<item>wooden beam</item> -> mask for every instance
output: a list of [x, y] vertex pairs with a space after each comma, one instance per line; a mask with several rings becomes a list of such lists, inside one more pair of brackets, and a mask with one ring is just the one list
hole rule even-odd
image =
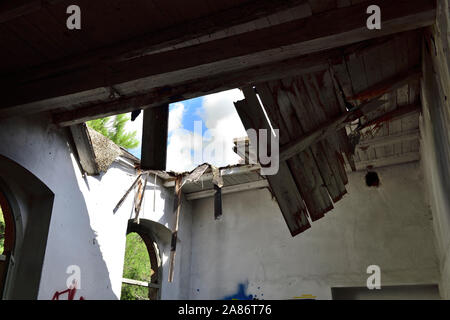
[[165, 104], [157, 107], [144, 110], [141, 156], [141, 169], [146, 170], [165, 170], [166, 166], [167, 152], [168, 122], [169, 118], [169, 104]]
[[379, 123], [385, 122], [389, 122], [401, 119], [417, 113], [420, 112], [421, 108], [420, 104], [411, 104], [413, 105], [408, 105], [400, 107], [396, 109], [381, 115], [381, 116], [371, 119], [363, 124], [356, 129], [360, 131], [372, 125]]
[[[222, 187], [221, 191], [222, 195], [227, 194], [242, 192], [258, 189], [269, 187], [268, 181], [264, 179], [265, 180], [261, 180], [255, 181], [239, 184], [228, 186]], [[186, 194], [186, 199], [189, 201], [212, 197], [216, 194], [214, 189], [209, 190], [205, 190]]]
[[[305, 205], [296, 185], [286, 161], [280, 161], [278, 173], [274, 175], [267, 176], [271, 192], [275, 196], [281, 212], [292, 236], [295, 236], [311, 227], [307, 217], [307, 211]], [[247, 99], [235, 102], [236, 109], [243, 124], [246, 129], [265, 129], [269, 132], [272, 132], [269, 124], [259, 103], [251, 103]]]
[[347, 99], [347, 100], [352, 101], [358, 100], [359, 101], [367, 101], [372, 99], [383, 95], [388, 92], [391, 92], [402, 87], [407, 84], [419, 79], [422, 73], [419, 67], [410, 70], [404, 74], [398, 74], [386, 80], [376, 84], [362, 91]]
[[[330, 50], [323, 53], [310, 56], [304, 56], [244, 69], [237, 71], [223, 73], [212, 76], [203, 77], [183, 82], [175, 82], [169, 86], [156, 87], [142, 94], [130, 97], [124, 97], [111, 101], [96, 103], [79, 108], [67, 111], [58, 112], [53, 115], [53, 119], [55, 123], [61, 126], [67, 126], [88, 121], [94, 119], [126, 112], [130, 112], [139, 108], [147, 108], [166, 103], [171, 103], [240, 87], [259, 82], [263, 82], [278, 79], [282, 77], [292, 76], [311, 73], [317, 71], [324, 70], [328, 67], [327, 60], [338, 55], [339, 50]], [[18, 112], [27, 113], [27, 107], [12, 107], [9, 113], [7, 109], [0, 109], [0, 116], [11, 116], [17, 114]], [[41, 106], [45, 109], [45, 104]]]
[[395, 165], [412, 162], [419, 161], [420, 159], [420, 152], [410, 152], [400, 155], [396, 155], [375, 159], [364, 161], [356, 162], [356, 167], [358, 171], [362, 170], [366, 170], [366, 169], [371, 167], [376, 168], [387, 166]]
[[122, 278], [122, 283], [139, 286], [154, 288], [160, 289], [161, 287], [161, 285], [137, 280], [132, 279]]
[[70, 127], [71, 132], [74, 140], [78, 155], [81, 166], [86, 173], [90, 175], [99, 175], [99, 169], [97, 165], [94, 151], [87, 127], [85, 124], [78, 124]]
[[0, 4], [0, 23], [4, 23], [9, 21], [23, 16], [32, 13], [41, 9], [49, 4], [53, 4], [63, 1], [61, 0], [15, 0], [13, 1], [5, 1]]
[[[258, 165], [238, 165], [240, 166], [228, 167], [220, 169], [220, 176], [225, 177], [223, 176], [236, 175], [245, 174], [259, 171], [261, 167]], [[198, 183], [202, 182], [211, 181], [213, 178], [213, 173], [211, 172], [206, 172], [198, 179]], [[166, 188], [170, 188], [175, 186], [175, 180], [169, 180], [171, 181], [167, 181], [162, 185]], [[186, 184], [186, 179], [187, 175], [183, 177], [182, 181], [182, 185]]]
[[286, 160], [301, 152], [313, 144], [319, 141], [343, 128], [346, 124], [372, 112], [376, 110], [387, 101], [378, 99], [383, 95], [402, 86], [410, 81], [418, 78], [421, 76], [421, 72], [415, 69], [412, 69], [389, 80], [386, 86], [384, 81], [382, 81], [374, 87], [379, 88], [370, 97], [370, 101], [364, 103], [350, 112], [345, 113], [326, 123], [317, 129], [281, 148], [280, 153], [280, 160]]
[[400, 142], [418, 140], [420, 139], [420, 134], [419, 130], [410, 130], [412, 131], [402, 132], [386, 136], [379, 137], [371, 139], [364, 140], [359, 143], [355, 148], [366, 150], [369, 148], [375, 148], [394, 144]]
[[383, 14], [383, 27], [379, 30], [368, 30], [366, 26], [367, 8], [374, 1], [369, 1], [348, 7], [332, 10], [310, 17], [296, 20], [197, 45], [152, 54], [107, 65], [101, 64], [93, 64], [85, 68], [75, 68], [70, 72], [57, 72], [43, 76], [39, 70], [2, 79], [8, 94], [3, 96], [2, 105], [13, 106], [94, 89], [104, 87], [106, 82], [109, 85], [126, 84], [137, 87], [133, 81], [140, 79], [150, 83], [157, 76], [165, 75], [164, 84], [170, 83], [168, 77], [182, 78], [190, 80], [209, 75], [240, 69], [243, 65], [254, 66], [304, 54], [308, 54], [405, 31], [412, 30], [433, 24], [435, 20], [435, 1], [431, 0], [377, 0]]
[[91, 51], [82, 55], [78, 55], [53, 62], [38, 69], [39, 76], [47, 76], [55, 73], [66, 72], [70, 70], [91, 64], [106, 63], [114, 63], [149, 54], [159, 50], [169, 49], [176, 45], [218, 32], [227, 28], [253, 21], [265, 16], [293, 8], [304, 4], [307, 8], [306, 0], [252, 0], [231, 8], [215, 13], [163, 29], [153, 31], [147, 34]]
[[351, 112], [339, 116], [333, 120], [329, 121], [310, 133], [292, 142], [281, 148], [280, 153], [280, 161], [286, 160], [300, 153], [319, 141], [343, 128], [346, 124], [356, 119], [365, 114], [375, 111], [386, 102], [385, 100], [375, 99], [363, 105]]

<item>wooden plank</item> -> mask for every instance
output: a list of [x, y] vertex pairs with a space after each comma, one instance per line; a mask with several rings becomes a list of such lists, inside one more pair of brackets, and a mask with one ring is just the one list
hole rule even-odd
[[391, 121], [400, 120], [411, 115], [416, 114], [421, 110], [421, 108], [420, 104], [418, 104], [414, 103], [414, 104], [401, 107], [391, 111], [383, 114], [379, 117], [373, 118], [366, 122], [363, 122], [361, 126], [357, 128], [359, 129], [357, 130], [362, 130], [366, 128], [375, 124], [380, 123], [387, 121]]
[[420, 138], [420, 134], [419, 130], [411, 130], [411, 131], [388, 135], [388, 136], [371, 139], [361, 141], [357, 146], [358, 149], [366, 150], [372, 148], [394, 144], [398, 142], [417, 140]]
[[[326, 189], [328, 189], [334, 195], [338, 192], [332, 183], [333, 179], [323, 179], [330, 171], [326, 159], [322, 157], [321, 151], [315, 153], [313, 148], [306, 150], [288, 160], [288, 164], [295, 181], [308, 209], [310, 217], [314, 221], [322, 217], [324, 213], [331, 209], [332, 205]], [[269, 83], [273, 96], [276, 97], [277, 107], [283, 120], [284, 126], [280, 127], [280, 131], [287, 131], [291, 141], [304, 135], [303, 125], [307, 122], [312, 123], [316, 119], [312, 116], [307, 116], [303, 118], [296, 116], [296, 110], [292, 107], [292, 102], [297, 102], [293, 91], [293, 85], [294, 81], [291, 79], [284, 79], [281, 81]], [[248, 98], [248, 94], [244, 91], [244, 95]], [[316, 157], [323, 161], [317, 161]]]
[[[269, 182], [265, 179], [262, 180], [254, 181], [222, 187], [221, 190], [222, 195], [248, 191], [252, 190], [265, 188], [269, 187]], [[186, 199], [189, 201], [205, 198], [211, 197], [215, 195], [215, 190], [205, 190], [186, 194]]]
[[214, 216], [215, 220], [217, 220], [221, 218], [223, 214], [222, 207], [222, 188], [218, 186], [215, 184], [213, 184], [214, 190]]
[[[307, 212], [304, 204], [288, 166], [285, 162], [280, 162], [278, 174], [267, 176], [271, 191], [277, 200], [278, 205], [292, 236], [297, 235], [311, 227], [307, 217]], [[270, 132], [271, 129], [260, 106], [254, 104], [250, 105], [247, 100], [242, 100], [235, 103], [236, 109], [246, 129], [265, 129]]]
[[351, 112], [339, 116], [332, 120], [327, 122], [308, 134], [294, 141], [292, 141], [287, 145], [282, 147], [280, 151], [280, 161], [288, 159], [298, 154], [309, 147], [311, 145], [323, 139], [329, 135], [334, 134], [341, 129], [348, 123], [365, 114], [377, 109], [385, 103], [383, 100], [375, 99], [363, 105]]
[[225, 28], [254, 20], [264, 16], [295, 7], [305, 2], [305, 0], [254, 0], [242, 4], [213, 14], [175, 25], [124, 41], [95, 50], [82, 55], [73, 56], [73, 58], [57, 61], [40, 69], [39, 73], [44, 76], [70, 69], [91, 64], [122, 61], [135, 57], [146, 55], [152, 52], [169, 48], [181, 43], [189, 41], [204, 36], [210, 35]]
[[87, 127], [85, 124], [78, 124], [70, 127], [71, 132], [74, 140], [78, 155], [81, 166], [86, 173], [90, 175], [99, 175], [99, 169], [97, 165], [94, 151]]
[[9, 21], [23, 16], [39, 10], [43, 8], [49, 4], [55, 4], [63, 0], [15, 0], [13, 1], [5, 1], [0, 4], [0, 23], [4, 23]]
[[409, 69], [406, 73], [397, 74], [393, 77], [390, 78], [383, 81], [380, 81], [369, 87], [357, 93], [353, 96], [347, 100], [353, 101], [357, 100], [362, 101], [366, 101], [372, 99], [372, 98], [381, 96], [387, 93], [400, 88], [406, 85], [412, 81], [418, 80], [421, 76], [421, 71], [419, 68]]
[[386, 166], [396, 165], [410, 162], [419, 161], [420, 159], [420, 152], [407, 152], [399, 156], [395, 155], [392, 155], [388, 157], [385, 157], [372, 160], [364, 160], [356, 163], [357, 169], [358, 171], [362, 170], [366, 170], [368, 168], [378, 168]]
[[182, 185], [181, 184], [182, 179], [181, 176], [178, 176], [176, 182], [174, 190], [174, 212], [175, 218], [174, 225], [172, 231], [171, 248], [169, 260], [168, 282], [173, 282], [174, 276], [175, 262], [176, 254], [176, 250], [178, 238], [178, 234], [180, 217], [181, 203], [182, 199], [181, 190]]
[[[132, 111], [139, 108], [151, 107], [165, 103], [171, 103], [209, 94], [223, 91], [239, 87], [243, 87], [249, 84], [277, 79], [283, 76], [296, 75], [312, 72], [326, 68], [326, 63], [327, 59], [339, 53], [336, 51], [332, 50], [317, 55], [300, 57], [244, 69], [238, 71], [218, 74], [213, 76], [201, 77], [194, 80], [182, 82], [175, 82], [168, 86], [157, 87], [150, 90], [143, 94], [127, 97], [122, 97], [112, 101], [96, 103], [77, 108], [73, 110], [58, 112], [53, 117], [54, 122], [62, 126], [66, 126], [87, 121], [97, 118]], [[16, 114], [33, 113], [48, 110], [49, 106], [41, 104], [36, 110], [30, 110], [28, 106], [3, 109], [0, 108], [0, 117], [12, 116]]]
[[8, 106], [23, 104], [103, 87], [106, 81], [109, 85], [121, 84], [144, 78], [149, 78], [178, 71], [191, 79], [205, 76], [211, 72], [230, 71], [231, 65], [256, 64], [283, 59], [284, 54], [300, 55], [313, 53], [391, 34], [415, 29], [433, 24], [435, 19], [435, 3], [431, 0], [400, 0], [396, 1], [380, 0], [378, 4], [383, 12], [383, 28], [375, 32], [366, 28], [365, 22], [367, 18], [366, 9], [371, 1], [349, 7], [332, 10], [312, 17], [300, 19], [262, 29], [175, 50], [161, 52], [119, 62], [109, 65], [93, 64], [85, 68], [75, 68], [70, 65], [68, 72], [56, 72], [43, 76], [39, 70], [13, 76], [3, 79], [4, 85], [11, 89], [3, 99], [3, 105]]
[[136, 280], [124, 278], [122, 278], [122, 283], [139, 286], [154, 288], [160, 289], [162, 285], [158, 284], [147, 282]]
[[144, 110], [142, 141], [141, 154], [141, 168], [144, 170], [165, 170], [166, 166], [167, 152], [168, 122], [169, 118], [169, 105], [165, 104], [157, 107]]
[[388, 83], [382, 82], [374, 85], [375, 90], [371, 91], [369, 102], [364, 103], [357, 108], [351, 111], [329, 120], [318, 128], [304, 136], [294, 141], [289, 142], [288, 145], [283, 145], [280, 150], [280, 160], [285, 160], [299, 153], [315, 143], [343, 128], [347, 123], [368, 114], [372, 113], [385, 103], [385, 101], [378, 98], [390, 90], [395, 90], [400, 86], [414, 78], [415, 79], [421, 75], [420, 71], [413, 69], [404, 74], [398, 75], [391, 79]]

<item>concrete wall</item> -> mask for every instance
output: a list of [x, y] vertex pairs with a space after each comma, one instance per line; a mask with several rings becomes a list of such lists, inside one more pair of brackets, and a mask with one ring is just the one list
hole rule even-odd
[[419, 162], [377, 169], [381, 182], [380, 188], [370, 188], [365, 185], [363, 172], [349, 174], [348, 195], [335, 205], [335, 209], [320, 220], [313, 223], [311, 229], [294, 238], [290, 236], [279, 209], [267, 190], [261, 190], [223, 195], [223, 219], [216, 222], [213, 217], [213, 198], [197, 200], [193, 206], [191, 285], [190, 298], [195, 299], [253, 298], [262, 299], [287, 299], [309, 294], [321, 299], [331, 299], [331, 287], [364, 287], [369, 276], [366, 272], [369, 265], [380, 265], [382, 285], [436, 284], [439, 278], [438, 263], [434, 246], [430, 212], [424, 200], [424, 187]]
[[[41, 240], [47, 240], [38, 297], [40, 299], [51, 299], [54, 293], [66, 289], [66, 281], [70, 274], [65, 273], [70, 265], [79, 266], [81, 271], [81, 289], [77, 292], [76, 299], [82, 296], [86, 299], [118, 299], [120, 294], [127, 226], [129, 219], [134, 218], [132, 206], [133, 192], [127, 199], [117, 213], [113, 214], [113, 209], [125, 192], [136, 178], [134, 170], [122, 162], [114, 162], [108, 172], [96, 177], [87, 177], [82, 175], [69, 144], [66, 130], [54, 128], [46, 117], [33, 117], [27, 118], [0, 120], [0, 154], [12, 160], [34, 175], [54, 193], [54, 197], [48, 234], [41, 234]], [[188, 295], [188, 282], [179, 275], [183, 273], [189, 275], [190, 245], [190, 204], [183, 203], [183, 211], [180, 224], [179, 240], [175, 273], [175, 280], [172, 284], [167, 283], [167, 275], [170, 235], [168, 228], [172, 227], [174, 216], [172, 212], [173, 200], [172, 194], [157, 185], [155, 196], [155, 209], [153, 209], [153, 197], [155, 190], [153, 183], [148, 183], [141, 217], [143, 221], [152, 221], [156, 239], [160, 247], [163, 264], [163, 298], [182, 298]], [[16, 193], [21, 219], [21, 224], [25, 226], [32, 216], [40, 213], [30, 211], [24, 196]], [[11, 183], [20, 187], [29, 182], [19, 180]]]
[[438, 0], [437, 24], [425, 35], [425, 45], [423, 49], [423, 62], [422, 99], [423, 112], [421, 119], [421, 133], [422, 137], [421, 148], [426, 183], [427, 199], [433, 213], [433, 221], [441, 273], [440, 286], [441, 295], [446, 299], [450, 299], [450, 98], [450, 17], [448, 0]]

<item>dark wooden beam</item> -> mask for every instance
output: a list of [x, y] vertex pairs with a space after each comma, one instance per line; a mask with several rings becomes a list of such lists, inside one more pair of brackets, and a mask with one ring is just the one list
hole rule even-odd
[[356, 129], [361, 130], [375, 124], [380, 123], [397, 120], [411, 115], [420, 112], [421, 108], [420, 104], [412, 104], [410, 105], [399, 107], [396, 109], [386, 113], [380, 116], [363, 123], [363, 124]]
[[144, 112], [142, 142], [141, 153], [141, 169], [146, 170], [166, 170], [167, 147], [168, 127], [169, 108], [168, 103], [157, 107], [144, 110]]
[[[148, 55], [111, 64], [93, 64], [85, 68], [76, 68], [69, 72], [57, 72], [43, 76], [40, 70], [2, 79], [7, 93], [3, 97], [2, 106], [13, 106], [108, 86], [127, 83], [139, 79], [141, 86], [144, 80], [150, 88], [157, 81], [163, 85], [171, 83], [174, 78], [190, 80], [229, 71], [236, 71], [244, 65], [254, 66], [295, 56], [321, 51], [430, 25], [435, 22], [435, 1], [431, 0], [377, 0], [383, 14], [383, 25], [381, 30], [368, 30], [366, 26], [367, 15], [366, 8], [374, 2], [369, 1], [349, 7], [332, 10], [310, 17], [296, 20], [249, 32], [188, 47]], [[128, 88], [133, 88], [136, 83], [129, 83]]]
[[[236, 72], [228, 72], [215, 75], [177, 83], [175, 82], [169, 86], [157, 87], [150, 90], [143, 94], [130, 97], [124, 97], [111, 101], [96, 103], [71, 110], [58, 112], [54, 112], [53, 119], [55, 123], [61, 126], [67, 126], [88, 121], [94, 119], [126, 112], [141, 108], [147, 108], [160, 105], [166, 103], [171, 103], [231, 89], [242, 87], [251, 84], [278, 79], [280, 78], [305, 74], [321, 70], [325, 70], [328, 66], [327, 60], [340, 54], [340, 50], [330, 50], [319, 54], [300, 57], [253, 67], [240, 70]], [[16, 112], [20, 111], [26, 114], [26, 110], [17, 107]], [[3, 112], [0, 108], [0, 118]]]
[[386, 93], [400, 88], [405, 85], [410, 83], [420, 78], [421, 74], [422, 74], [419, 66], [402, 74], [398, 74], [386, 80], [376, 84], [358, 93], [351, 97], [347, 98], [347, 100], [352, 101], [358, 100], [359, 101], [367, 101], [380, 96]]
[[[150, 33], [95, 50], [82, 55], [78, 55], [49, 63], [41, 68], [35, 73], [41, 76], [49, 75], [91, 64], [102, 63], [113, 63], [148, 54], [152, 52], [172, 47], [175, 45], [195, 39], [204, 36], [210, 35], [218, 31], [234, 26], [249, 22], [268, 15], [293, 8], [302, 4], [306, 4], [306, 0], [253, 0], [232, 8], [224, 10], [208, 16], [199, 18], [163, 29], [154, 31]], [[33, 7], [39, 7], [41, 1], [30, 1], [36, 3]]]
[[3, 1], [0, 5], [0, 23], [4, 23], [9, 21], [20, 17], [34, 12], [41, 9], [45, 6], [59, 2], [63, 0], [15, 0], [9, 1]]

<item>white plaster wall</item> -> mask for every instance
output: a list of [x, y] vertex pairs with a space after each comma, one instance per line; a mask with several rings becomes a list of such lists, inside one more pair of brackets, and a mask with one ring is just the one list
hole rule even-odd
[[223, 195], [223, 219], [216, 222], [213, 217], [213, 198], [197, 200], [193, 206], [191, 285], [190, 299], [222, 299], [238, 293], [238, 287], [241, 283], [245, 293], [259, 299], [285, 299], [310, 294], [320, 299], [331, 299], [331, 287], [365, 286], [368, 275], [365, 271], [370, 264], [380, 265], [382, 285], [437, 284], [439, 276], [434, 244], [430, 212], [424, 200], [423, 180], [418, 163], [382, 168], [378, 170], [382, 185], [378, 188], [370, 188], [365, 185], [363, 172], [351, 173], [349, 177], [348, 194], [335, 205], [335, 209], [320, 220], [313, 223], [310, 229], [294, 238], [290, 235], [280, 212], [267, 189]]
[[[115, 215], [112, 210], [136, 177], [135, 171], [118, 162], [113, 163], [108, 172], [96, 177], [86, 177], [82, 175], [67, 141], [66, 132], [51, 125], [47, 118], [35, 117], [0, 120], [0, 153], [24, 167], [36, 176], [54, 192], [55, 196], [39, 293], [39, 299], [51, 299], [54, 292], [66, 290], [67, 267], [71, 265], [79, 266], [81, 270], [81, 288], [77, 293], [76, 299], [82, 296], [86, 299], [118, 299], [120, 294], [127, 226], [128, 220], [134, 217], [132, 206], [133, 193], [132, 192]], [[174, 283], [167, 284], [168, 255], [170, 249], [166, 239], [157, 239], [162, 248], [163, 262], [163, 281], [162, 297], [175, 299], [186, 297], [188, 293], [188, 281], [179, 275], [183, 273], [189, 275], [190, 245], [190, 205], [186, 204], [182, 213]], [[156, 188], [155, 209], [153, 209], [154, 180], [150, 178], [146, 193], [141, 218], [155, 221], [168, 228], [172, 228], [174, 216], [172, 211], [173, 199], [171, 192], [161, 187]], [[27, 217], [26, 206], [23, 206], [22, 214], [25, 224]]]
[[[446, 299], [450, 299], [450, 98], [450, 53], [449, 49], [450, 39], [450, 2], [446, 0], [438, 1], [437, 22], [430, 31], [433, 37], [423, 51], [423, 74], [421, 98], [423, 111], [421, 118], [421, 150], [426, 181], [427, 200], [433, 213], [434, 225], [438, 255], [440, 262], [440, 293]], [[430, 48], [430, 53], [426, 48]]]

